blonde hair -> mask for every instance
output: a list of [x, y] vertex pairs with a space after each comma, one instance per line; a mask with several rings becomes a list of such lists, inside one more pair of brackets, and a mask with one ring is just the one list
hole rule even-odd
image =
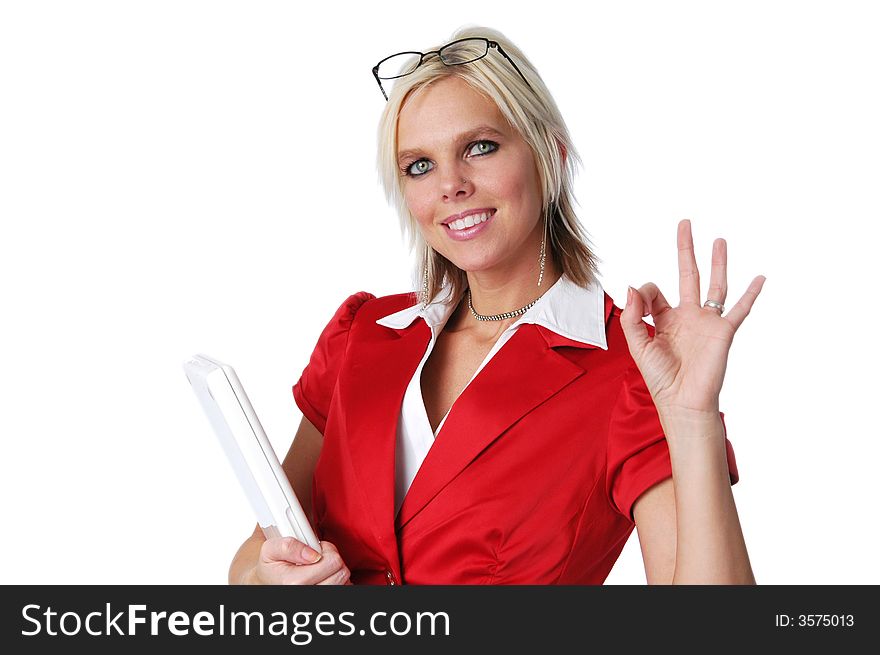
[[[446, 282], [452, 286], [448, 301], [457, 300], [467, 287], [466, 273], [427, 244], [407, 206], [400, 184], [401, 178], [397, 162], [397, 126], [399, 115], [407, 99], [429, 87], [431, 83], [449, 76], [457, 76], [496, 104], [500, 112], [531, 148], [538, 170], [542, 191], [543, 218], [547, 227], [548, 251], [563, 272], [576, 284], [586, 288], [596, 279], [600, 259], [593, 253], [589, 240], [574, 211], [573, 177], [581, 160], [573, 145], [567, 128], [555, 102], [533, 65], [515, 45], [497, 30], [478, 26], [468, 26], [457, 29], [448, 41], [471, 37], [484, 37], [497, 42], [528, 80], [528, 85], [500, 52], [490, 53], [477, 61], [461, 65], [446, 66], [438, 57], [429, 57], [412, 74], [395, 79], [384, 110], [379, 122], [377, 164], [380, 180], [389, 203], [396, 208], [409, 250], [418, 252], [415, 282], [420, 292], [426, 271], [428, 275], [428, 293], [423, 302], [433, 299]], [[424, 50], [436, 52], [443, 43]]]

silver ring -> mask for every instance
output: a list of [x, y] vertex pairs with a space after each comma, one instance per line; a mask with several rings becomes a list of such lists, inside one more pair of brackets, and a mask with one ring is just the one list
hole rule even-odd
[[723, 314], [724, 310], [723, 304], [717, 302], [712, 300], [706, 300], [703, 306], [704, 308], [709, 307], [719, 310], [719, 314]]

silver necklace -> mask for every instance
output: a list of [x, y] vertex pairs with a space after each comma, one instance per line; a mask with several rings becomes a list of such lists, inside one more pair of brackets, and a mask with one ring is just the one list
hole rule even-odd
[[522, 308], [513, 311], [492, 315], [482, 315], [476, 312], [472, 304], [471, 290], [468, 287], [468, 305], [471, 312], [475, 318], [481, 321], [499, 321], [521, 315], [534, 305], [544, 294], [543, 294]]

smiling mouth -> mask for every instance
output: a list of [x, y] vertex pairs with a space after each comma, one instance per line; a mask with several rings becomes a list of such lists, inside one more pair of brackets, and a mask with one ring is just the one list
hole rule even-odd
[[493, 209], [490, 211], [469, 215], [463, 219], [459, 219], [446, 224], [447, 228], [453, 231], [461, 231], [487, 221], [495, 214], [497, 210]]

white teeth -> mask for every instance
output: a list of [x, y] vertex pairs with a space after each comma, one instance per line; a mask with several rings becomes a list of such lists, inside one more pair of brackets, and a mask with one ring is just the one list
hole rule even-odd
[[448, 224], [451, 229], [458, 230], [462, 230], [488, 220], [491, 214], [490, 212], [485, 212], [480, 214], [471, 215]]

